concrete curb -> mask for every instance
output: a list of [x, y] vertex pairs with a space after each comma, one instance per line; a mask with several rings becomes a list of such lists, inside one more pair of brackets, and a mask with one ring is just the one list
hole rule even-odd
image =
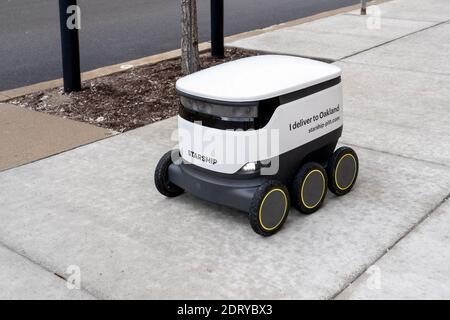
[[[125, 71], [130, 66], [136, 67], [146, 65], [157, 63], [162, 61], [174, 59], [180, 57], [181, 53], [180, 49], [170, 51], [150, 56], [113, 65], [100, 68], [82, 73], [82, 81], [92, 80], [99, 77], [106, 76]], [[226, 37], [225, 42], [231, 42], [257, 35], [305, 23], [346, 12], [360, 8], [360, 4], [358, 4], [324, 12], [307, 17], [298, 19], [275, 25], [266, 28], [254, 30]], [[60, 78], [14, 89], [3, 91], [0, 92], [0, 102], [4, 102], [9, 100], [29, 94], [62, 86], [64, 80]], [[204, 42], [198, 45], [200, 52], [204, 52], [210, 49], [210, 42]], [[373, 0], [367, 4], [376, 4], [386, 2], [392, 0]]]

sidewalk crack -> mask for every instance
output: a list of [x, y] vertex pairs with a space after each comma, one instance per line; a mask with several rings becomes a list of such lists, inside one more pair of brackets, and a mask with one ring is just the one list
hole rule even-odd
[[[0, 246], [9, 251], [23, 258], [27, 261], [40, 268], [47, 272], [64, 281], [68, 281], [67, 280], [64, 276], [59, 273], [54, 271], [31, 258], [9, 246], [4, 241], [0, 240]], [[94, 298], [95, 299], [100, 300], [102, 299], [95, 294], [92, 293], [92, 292], [85, 288], [81, 287], [80, 290], [84, 292]]]

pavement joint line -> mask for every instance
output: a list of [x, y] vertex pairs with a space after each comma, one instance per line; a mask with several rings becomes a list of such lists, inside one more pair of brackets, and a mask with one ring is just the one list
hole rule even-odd
[[335, 299], [355, 282], [359, 278], [365, 273], [366, 273], [369, 268], [374, 265], [379, 261], [389, 252], [400, 242], [404, 239], [414, 230], [434, 213], [438, 209], [450, 199], [450, 193], [448, 193], [439, 203], [430, 210], [403, 234], [386, 249], [377, 257], [371, 262], [369, 262], [368, 266], [364, 268], [364, 270], [357, 274], [348, 284], [343, 286], [339, 291], [331, 296], [328, 300], [333, 300]]
[[[85, 143], [81, 145], [76, 146], [66, 150], [63, 150], [59, 152], [45, 156], [41, 158], [33, 160], [29, 162], [11, 167], [6, 169], [0, 170], [0, 175], [5, 172], [12, 170], [41, 161], [41, 160], [45, 160], [49, 158], [69, 152], [85, 146], [86, 146], [108, 139], [121, 135], [121, 134], [122, 133], [111, 130], [112, 134], [109, 136], [97, 139], [97, 140]], [[138, 129], [140, 128], [135, 128]]]
[[[23, 258], [27, 261], [47, 272], [51, 274], [57, 278], [66, 282], [66, 279], [62, 276], [58, 274], [54, 271], [47, 267], [37, 261], [36, 261], [22, 253], [9, 246], [2, 240], [0, 240], [0, 246], [9, 251]], [[82, 286], [79, 290], [84, 292], [95, 299], [100, 300], [100, 298]]]
[[415, 31], [396, 38], [394, 39], [389, 40], [380, 44], [367, 48], [343, 57], [337, 60], [338, 61], [342, 61], [345, 59], [347, 59], [365, 52], [378, 48], [396, 41], [410, 36], [419, 33], [445, 24], [449, 22], [450, 22], [450, 20], [445, 20], [447, 21], [440, 22], [435, 24]]
[[427, 71], [415, 70], [405, 68], [393, 67], [384, 65], [372, 64], [362, 62], [350, 61], [352, 60], [344, 61], [340, 60], [338, 61], [334, 61], [337, 62], [365, 66], [378, 67], [380, 68], [392, 70], [392, 69], [402, 71], [417, 73], [434, 75], [443, 76], [450, 76], [450, 73], [443, 73], [431, 71]]
[[358, 145], [353, 143], [348, 143], [343, 140], [344, 141], [340, 141], [341, 144], [343, 144], [351, 146], [370, 151], [384, 154], [392, 156], [399, 157], [403, 159], [412, 160], [429, 164], [429, 165], [433, 165], [437, 166], [442, 167], [445, 169], [450, 170], [450, 166], [437, 162], [421, 159], [407, 156], [386, 151]]

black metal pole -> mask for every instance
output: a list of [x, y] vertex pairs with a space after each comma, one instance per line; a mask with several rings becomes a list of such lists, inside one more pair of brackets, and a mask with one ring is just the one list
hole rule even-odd
[[75, 13], [71, 12], [68, 13], [68, 7], [77, 5], [77, 0], [59, 0], [60, 22], [61, 38], [62, 56], [64, 87], [64, 91], [68, 93], [81, 90], [81, 79], [80, 62], [79, 45], [78, 28], [72, 26], [68, 26], [68, 19]]
[[211, 0], [211, 55], [216, 58], [223, 58], [224, 56], [224, 0]]

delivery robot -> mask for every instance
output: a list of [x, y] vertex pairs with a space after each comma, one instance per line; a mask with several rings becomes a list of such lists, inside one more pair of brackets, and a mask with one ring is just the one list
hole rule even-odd
[[315, 213], [323, 204], [328, 189], [337, 196], [345, 195], [352, 190], [358, 175], [359, 164], [356, 152], [347, 146], [335, 149], [343, 129], [343, 99], [340, 67], [313, 60], [290, 56], [274, 55], [262, 55], [237, 60], [206, 69], [177, 80], [176, 88], [181, 100], [178, 119], [178, 147], [164, 155], [155, 169], [155, 185], [160, 193], [168, 197], [178, 196], [185, 191], [199, 198], [247, 212], [250, 224], [254, 231], [263, 236], [273, 235], [281, 229], [288, 215], [291, 204], [303, 214]]

